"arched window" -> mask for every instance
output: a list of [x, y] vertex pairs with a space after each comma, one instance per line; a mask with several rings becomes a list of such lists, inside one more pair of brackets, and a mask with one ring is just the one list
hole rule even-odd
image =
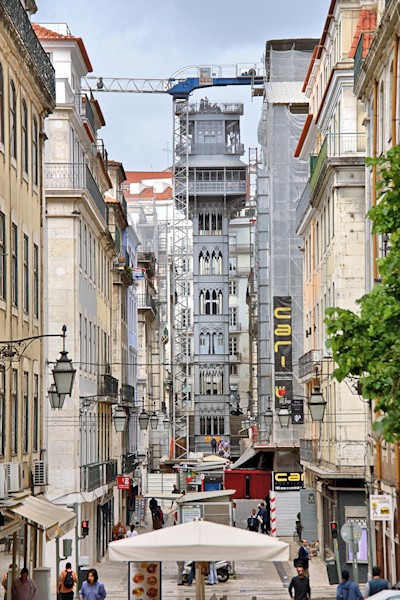
[[211, 296], [210, 291], [207, 290], [205, 294], [205, 312], [204, 314], [208, 315], [212, 314], [211, 309]]
[[222, 274], [222, 252], [220, 251], [213, 251], [211, 259], [211, 273], [214, 274], [218, 275]]
[[22, 137], [22, 165], [24, 173], [28, 173], [28, 116], [28, 112], [27, 105], [24, 99], [22, 102], [22, 110], [21, 121], [22, 131], [21, 129]]
[[38, 152], [39, 148], [38, 143], [38, 123], [36, 117], [33, 117], [32, 124], [32, 170], [33, 182], [36, 186], [38, 183], [38, 175], [39, 171], [38, 160]]
[[16, 158], [17, 154], [17, 130], [16, 132], [17, 125], [16, 121], [17, 99], [15, 85], [11, 79], [10, 86], [10, 97], [9, 101], [10, 111], [10, 153], [13, 158]]
[[208, 251], [201, 251], [199, 257], [199, 270], [201, 275], [206, 275], [210, 274], [210, 255]]
[[212, 314], [214, 315], [219, 314], [219, 300], [217, 291], [213, 290], [212, 295]]
[[0, 62], [0, 143], [4, 144], [4, 76], [2, 64]]

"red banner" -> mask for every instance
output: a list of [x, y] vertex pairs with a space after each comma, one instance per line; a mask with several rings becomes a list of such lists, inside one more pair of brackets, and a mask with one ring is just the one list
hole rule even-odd
[[117, 476], [117, 485], [119, 490], [129, 490], [130, 488], [130, 477], [128, 476], [121, 475]]

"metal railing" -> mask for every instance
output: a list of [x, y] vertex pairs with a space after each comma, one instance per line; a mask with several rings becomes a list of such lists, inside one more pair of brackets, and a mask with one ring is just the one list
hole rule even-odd
[[327, 158], [349, 158], [358, 156], [361, 157], [365, 156], [366, 144], [366, 136], [362, 133], [350, 133], [336, 134], [331, 133], [327, 134], [318, 153], [313, 155], [318, 157], [310, 169], [310, 191], [313, 192], [316, 186]]
[[201, 102], [197, 103], [189, 103], [189, 114], [198, 113], [206, 114], [227, 113], [231, 113], [241, 115], [243, 115], [243, 111], [244, 107], [243, 103], [235, 102], [219, 103]]
[[[240, 143], [234, 143], [230, 144], [226, 143], [190, 143], [188, 148], [189, 154], [198, 155], [227, 155], [225, 154], [243, 155], [245, 151], [244, 144]], [[186, 146], [177, 146], [177, 154], [181, 154], [186, 152]]]
[[88, 166], [82, 163], [45, 163], [45, 187], [50, 190], [58, 189], [61, 190], [87, 190], [98, 209], [105, 222], [108, 224], [108, 208]]
[[137, 466], [138, 466], [138, 462], [136, 454], [132, 453], [131, 454], [127, 454], [123, 455], [122, 460], [122, 469], [124, 474], [130, 473], [130, 472], [134, 471]]
[[113, 395], [113, 396], [118, 394], [118, 387], [119, 383], [117, 379], [108, 374], [100, 374], [98, 377], [97, 387], [97, 391], [98, 395], [103, 396], [109, 396]]
[[81, 491], [86, 492], [91, 491], [103, 485], [111, 483], [116, 479], [117, 471], [117, 460], [110, 460], [103, 462], [96, 463], [80, 466]]
[[96, 134], [95, 117], [94, 112], [89, 99], [85, 94], [81, 99], [81, 105], [82, 109], [81, 116], [87, 120], [92, 130], [93, 136], [97, 135]]
[[189, 194], [211, 194], [215, 193], [220, 194], [246, 194], [246, 181], [240, 181], [234, 182], [225, 180], [225, 181], [208, 181], [189, 182]]
[[305, 187], [301, 196], [296, 205], [295, 212], [296, 223], [296, 227], [298, 227], [303, 218], [306, 211], [310, 203], [310, 181], [308, 181]]
[[357, 46], [356, 51], [354, 57], [354, 82], [356, 82], [360, 71], [363, 60], [363, 45], [364, 35], [365, 34], [361, 33]]
[[122, 191], [121, 190], [117, 190], [116, 195], [117, 200], [120, 202], [122, 209], [126, 217], [127, 215], [127, 202]]
[[104, 144], [104, 141], [102, 139], [98, 138], [97, 140], [96, 138], [96, 150], [98, 154], [100, 154], [105, 165], [106, 169], [108, 169], [108, 154]]
[[126, 402], [133, 403], [135, 399], [135, 387], [129, 384], [122, 384], [121, 391], [121, 395], [122, 401]]
[[[25, 9], [20, 1], [12, 0], [0, 0], [0, 16], [4, 11], [15, 28], [19, 38], [23, 43], [29, 56], [33, 63], [48, 92], [55, 102], [56, 97], [55, 84], [55, 71], [47, 54], [40, 43], [33, 29], [30, 21]], [[0, 20], [2, 21], [4, 16]]]
[[318, 453], [318, 444], [317, 440], [313, 439], [300, 439], [300, 460], [311, 463], [316, 462]]
[[150, 294], [138, 294], [137, 297], [137, 305], [139, 309], [151, 309], [155, 315], [157, 314], [157, 310], [156, 305], [154, 300], [151, 296]]
[[308, 376], [306, 375], [314, 374], [316, 366], [320, 366], [320, 364], [322, 357], [322, 350], [311, 350], [299, 357], [299, 379]]

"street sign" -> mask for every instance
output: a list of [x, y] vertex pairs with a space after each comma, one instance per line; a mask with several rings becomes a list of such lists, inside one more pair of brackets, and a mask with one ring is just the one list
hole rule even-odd
[[341, 526], [340, 534], [343, 540], [348, 543], [354, 542], [358, 542], [361, 538], [362, 534], [362, 530], [359, 524], [352, 521], [348, 521]]
[[122, 475], [123, 476], [118, 475], [117, 478], [117, 486], [119, 490], [129, 490], [130, 488], [130, 478], [131, 477]]
[[392, 497], [387, 494], [382, 494], [378, 495], [370, 495], [370, 513], [372, 521], [388, 521], [392, 520], [393, 516]]

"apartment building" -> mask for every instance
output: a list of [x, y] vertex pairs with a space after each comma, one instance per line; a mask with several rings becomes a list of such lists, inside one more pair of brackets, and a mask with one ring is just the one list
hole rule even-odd
[[[367, 156], [380, 156], [399, 143], [400, 135], [400, 109], [398, 80], [399, 66], [398, 48], [400, 31], [400, 25], [398, 17], [398, 2], [391, 0], [380, 0], [364, 10], [360, 18], [353, 46], [354, 58], [354, 93], [364, 103], [366, 116]], [[384, 575], [393, 583], [400, 581], [400, 550], [399, 527], [400, 501], [400, 444], [391, 444], [379, 439], [374, 444], [374, 467], [370, 490], [374, 493], [383, 493], [391, 496], [393, 505], [393, 518], [386, 522], [378, 521], [374, 522], [376, 562], [383, 568]], [[371, 236], [367, 223], [366, 244], [365, 248], [366, 286], [368, 292], [379, 280], [378, 258], [386, 256], [390, 243], [389, 236]], [[377, 179], [376, 168], [366, 170], [365, 214], [377, 201], [375, 186]]]
[[[326, 403], [325, 415], [322, 423], [312, 423], [307, 412], [304, 439], [300, 440], [300, 458], [305, 470], [305, 487], [314, 492], [315, 503], [304, 526], [304, 535], [310, 539], [319, 539], [324, 556], [330, 556], [333, 549], [329, 521], [337, 521], [339, 528], [348, 521], [358, 522], [362, 529], [362, 549], [359, 555], [361, 579], [366, 577], [368, 525], [365, 485], [369, 467], [368, 433], [370, 429], [368, 408], [348, 381], [339, 383], [331, 378], [334, 365], [327, 347], [324, 321], [326, 308], [338, 306], [356, 310], [355, 300], [365, 292], [365, 172], [364, 161], [365, 151], [364, 108], [352, 91], [354, 62], [351, 54], [359, 20], [367, 3], [332, 0], [320, 41], [316, 47], [308, 69], [303, 88], [310, 104], [310, 111], [298, 141], [295, 156], [309, 160], [310, 177], [296, 208], [296, 231], [302, 240], [304, 295], [304, 353], [299, 358], [299, 381], [304, 384], [304, 396], [309, 397], [313, 391], [321, 392]], [[340, 538], [339, 549], [341, 564], [351, 565], [346, 545]]]
[[[80, 79], [93, 69], [82, 39], [72, 35], [66, 24], [34, 25], [35, 30], [56, 71], [56, 108], [44, 127], [48, 138], [45, 155], [44, 180], [46, 200], [46, 250], [47, 328], [53, 332], [66, 323], [68, 334], [68, 347], [77, 371], [72, 396], [66, 399], [61, 412], [50, 411], [47, 416], [48, 432], [49, 485], [46, 496], [61, 505], [73, 505], [79, 522], [86, 520], [90, 524], [89, 535], [78, 542], [76, 535], [72, 535], [74, 557], [87, 556], [90, 562], [101, 559], [106, 551], [114, 519], [114, 493], [118, 464], [113, 452], [112, 416], [121, 381], [115, 376], [112, 352], [113, 263], [116, 245], [109, 228], [109, 208], [104, 200], [104, 193], [113, 186], [107, 170], [107, 153], [98, 133], [105, 122], [98, 102], [81, 93]], [[57, 571], [58, 552], [51, 548], [46, 556], [49, 565], [54, 566], [53, 577]], [[113, 218], [122, 217], [117, 209], [112, 209]], [[54, 343], [51, 339], [49, 351], [54, 353]]]

